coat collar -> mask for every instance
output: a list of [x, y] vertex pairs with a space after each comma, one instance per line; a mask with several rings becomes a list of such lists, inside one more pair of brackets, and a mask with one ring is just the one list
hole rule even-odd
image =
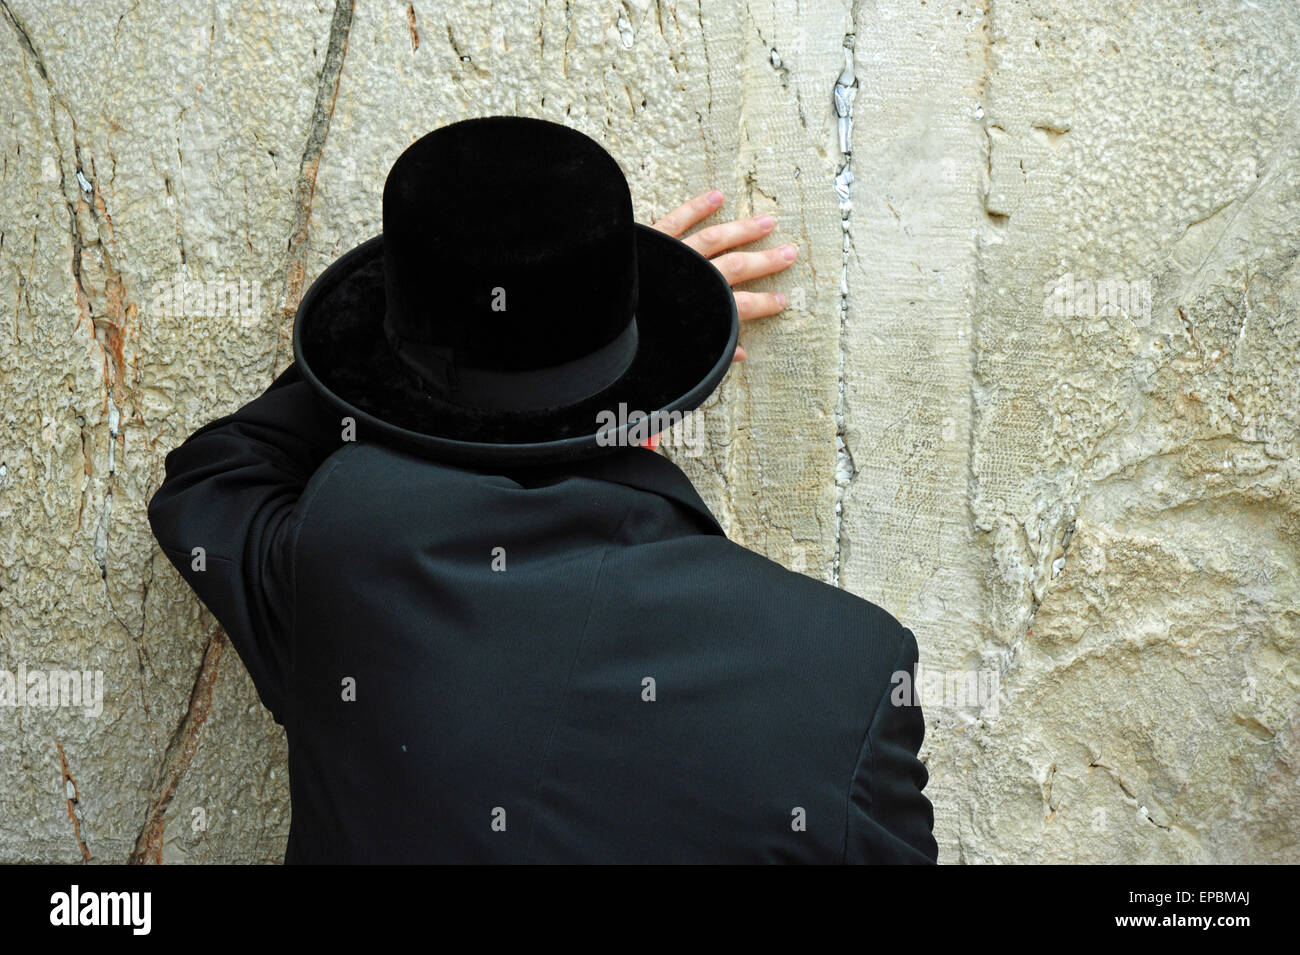
[[559, 466], [565, 473], [609, 481], [644, 490], [676, 501], [700, 516], [711, 533], [725, 536], [725, 532], [683, 471], [671, 460], [659, 452], [637, 447], [622, 447], [612, 452]]

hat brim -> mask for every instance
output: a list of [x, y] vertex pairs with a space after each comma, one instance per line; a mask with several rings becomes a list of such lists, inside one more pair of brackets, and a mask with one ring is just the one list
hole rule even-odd
[[[636, 227], [638, 280], [638, 350], [629, 368], [613, 385], [593, 397], [567, 407], [527, 413], [490, 412], [460, 407], [423, 391], [393, 356], [383, 332], [385, 297], [382, 235], [374, 237], [335, 260], [311, 285], [298, 308], [293, 333], [294, 356], [303, 376], [327, 404], [356, 420], [357, 438], [390, 442], [414, 453], [461, 465], [538, 464], [590, 457], [632, 442], [638, 412], [658, 422], [671, 422], [700, 405], [718, 386], [732, 362], [739, 326], [734, 294], [719, 270], [696, 250], [663, 232], [638, 223]], [[574, 289], [574, 307], [581, 307], [582, 289]], [[429, 289], [430, 303], [436, 308], [438, 289]]]

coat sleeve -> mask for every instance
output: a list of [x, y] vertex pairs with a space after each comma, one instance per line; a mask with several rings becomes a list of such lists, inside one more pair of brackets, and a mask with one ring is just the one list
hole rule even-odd
[[283, 680], [287, 669], [293, 613], [293, 547], [300, 518], [298, 503], [308, 482], [325, 458], [341, 446], [341, 423], [325, 411], [293, 363], [260, 396], [234, 412], [203, 426], [165, 457], [165, 479], [148, 503], [148, 519], [162, 550], [223, 627], [249, 673], [262, 700], [277, 721], [283, 723]]
[[[924, 734], [924, 720], [918, 700], [910, 693], [906, 705], [895, 705], [894, 684], [891, 680], [877, 708], [867, 734], [850, 789], [849, 817], [845, 858], [846, 863], [892, 863], [929, 864], [937, 862], [937, 844], [933, 834], [933, 807], [923, 791], [928, 781], [928, 771], [918, 757]], [[910, 681], [914, 678], [919, 652], [912, 630], [904, 628], [901, 645], [891, 673], [906, 672]]]

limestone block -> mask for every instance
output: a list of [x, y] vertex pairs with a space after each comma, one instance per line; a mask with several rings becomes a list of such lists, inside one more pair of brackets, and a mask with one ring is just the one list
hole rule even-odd
[[733, 538], [795, 569], [877, 601], [918, 635], [937, 836], [944, 861], [1298, 861], [1297, 447], [1300, 335], [1300, 107], [1292, 94], [1300, 49], [1300, 11], [1289, 1], [1117, 4], [1094, 0], [885, 0], [444, 2], [75, 3], [0, 0], [0, 383], [0, 669], [100, 674], [103, 708], [0, 707], [0, 819], [1, 862], [279, 862], [290, 820], [283, 733], [265, 713], [225, 636], [154, 545], [144, 513], [168, 452], [196, 428], [257, 395], [289, 361], [293, 311], [310, 281], [341, 253], [380, 231], [383, 176], [403, 148], [431, 128], [465, 117], [511, 112], [566, 122], [603, 142], [624, 166], [641, 222], [712, 186], [728, 195], [717, 221], [772, 211], [778, 230], [756, 247], [795, 242], [799, 262], [750, 289], [786, 291], [789, 308], [741, 329], [748, 357], [664, 451], [684, 468]]

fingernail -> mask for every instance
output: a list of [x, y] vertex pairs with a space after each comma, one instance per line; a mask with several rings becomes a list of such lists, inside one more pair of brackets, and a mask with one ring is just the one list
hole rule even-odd
[[723, 195], [721, 191], [715, 190], [708, 193], [707, 198], [710, 205], [718, 206], [723, 200]]
[[785, 259], [792, 262], [797, 256], [797, 249], [792, 245], [787, 245], [782, 248], [782, 254]]
[[780, 306], [783, 308], [787, 305], [787, 300], [786, 296], [781, 292], [776, 293], [776, 298]]
[[760, 229], [765, 230], [772, 228], [774, 224], [774, 217], [771, 215], [763, 215], [756, 220], [756, 223]]

